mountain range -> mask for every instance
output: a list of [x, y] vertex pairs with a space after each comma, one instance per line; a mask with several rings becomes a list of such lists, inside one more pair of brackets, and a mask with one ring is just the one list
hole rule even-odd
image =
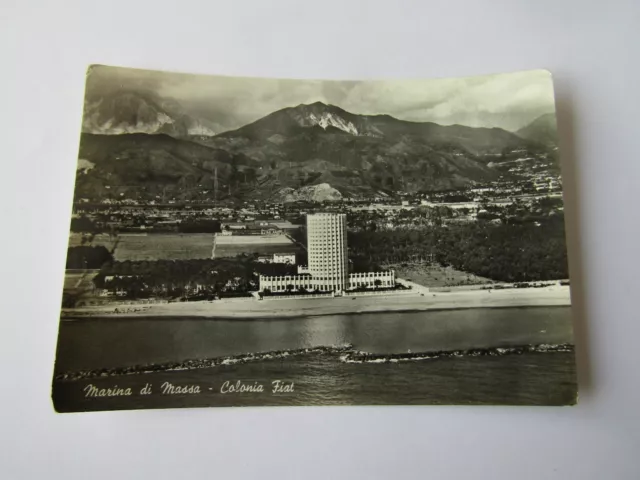
[[112, 95], [86, 99], [75, 196], [98, 198], [109, 196], [152, 198], [206, 199], [237, 198], [296, 198], [295, 190], [321, 185], [344, 196], [368, 196], [377, 192], [436, 190], [459, 188], [496, 179], [506, 174], [491, 167], [487, 160], [506, 150], [527, 149], [536, 151], [553, 142], [550, 120], [556, 121], [553, 115], [540, 117], [516, 134], [499, 128], [474, 128], [460, 125], [444, 126], [429, 122], [409, 122], [386, 115], [359, 115], [319, 102], [281, 109], [236, 130], [221, 132], [214, 122], [188, 114], [177, 102], [138, 92], [118, 92]]
[[95, 95], [88, 95], [85, 100], [82, 131], [88, 133], [113, 135], [118, 134], [143, 133], [150, 134], [167, 134], [181, 138], [191, 135], [199, 135], [212, 136], [224, 129], [210, 120], [195, 116], [182, 107], [177, 101], [164, 98], [151, 91], [119, 90]]

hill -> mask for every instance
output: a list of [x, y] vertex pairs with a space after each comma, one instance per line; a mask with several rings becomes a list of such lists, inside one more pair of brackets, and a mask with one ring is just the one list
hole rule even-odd
[[531, 123], [517, 131], [517, 135], [524, 139], [551, 146], [557, 146], [558, 140], [556, 117], [555, 113], [548, 113], [537, 118]]
[[226, 151], [208, 147], [166, 135], [129, 134], [117, 135], [97, 135], [84, 133], [81, 137], [76, 185], [76, 197], [100, 198], [117, 197], [123, 194], [128, 198], [151, 199], [160, 194], [181, 199], [206, 198], [213, 197], [213, 191], [217, 175], [219, 191], [229, 190], [240, 182], [239, 177], [253, 171], [254, 178], [256, 162], [241, 154], [232, 154]]

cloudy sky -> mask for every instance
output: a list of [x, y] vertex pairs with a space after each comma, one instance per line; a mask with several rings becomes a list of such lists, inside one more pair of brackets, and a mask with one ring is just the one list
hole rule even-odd
[[205, 118], [226, 130], [235, 129], [282, 108], [319, 101], [338, 106], [352, 113], [367, 114], [388, 114], [400, 119], [412, 121], [430, 121], [445, 125], [458, 124], [476, 127], [498, 127], [514, 131], [524, 126], [542, 114], [555, 111], [551, 76], [547, 71], [539, 70], [484, 76], [448, 79], [376, 81], [287, 80], [256, 78], [194, 75], [99, 66], [91, 68], [88, 75], [87, 96], [98, 97], [107, 91], [132, 89], [152, 91], [164, 98], [176, 100], [187, 113]]

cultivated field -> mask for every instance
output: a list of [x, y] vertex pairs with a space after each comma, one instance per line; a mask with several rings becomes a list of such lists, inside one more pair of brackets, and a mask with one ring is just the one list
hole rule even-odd
[[300, 248], [285, 235], [268, 236], [256, 235], [238, 235], [236, 236], [217, 236], [214, 252], [214, 258], [231, 257], [244, 253], [247, 254], [256, 253], [266, 255], [276, 253], [297, 253]]
[[161, 234], [157, 233], [142, 233], [120, 234], [111, 238], [106, 234], [95, 235], [91, 242], [82, 243], [82, 235], [74, 233], [70, 235], [69, 246], [104, 246], [113, 253], [115, 261], [173, 260], [202, 259], [213, 258], [234, 257], [240, 254], [250, 254], [255, 253], [266, 255], [277, 253], [296, 253], [300, 251], [300, 247], [289, 239], [286, 235], [250, 235], [220, 236], [216, 237], [216, 244], [214, 252], [214, 235], [207, 233]]
[[118, 238], [118, 243], [114, 253], [114, 257], [116, 261], [168, 260], [179, 260], [211, 258], [214, 238], [212, 234], [121, 234]]
[[440, 287], [470, 285], [479, 285], [493, 282], [489, 279], [477, 276], [473, 274], [464, 272], [448, 267], [443, 267], [439, 265], [429, 265], [425, 263], [405, 263], [399, 264], [385, 265], [385, 268], [395, 269], [397, 278], [405, 279], [409, 279], [417, 284], [429, 287]]

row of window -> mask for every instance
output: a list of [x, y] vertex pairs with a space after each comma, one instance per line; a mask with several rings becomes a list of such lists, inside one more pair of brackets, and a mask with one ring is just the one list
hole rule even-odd
[[368, 272], [364, 273], [358, 273], [350, 274], [351, 277], [359, 278], [360, 277], [368, 277], [387, 276], [391, 276], [393, 272]]

